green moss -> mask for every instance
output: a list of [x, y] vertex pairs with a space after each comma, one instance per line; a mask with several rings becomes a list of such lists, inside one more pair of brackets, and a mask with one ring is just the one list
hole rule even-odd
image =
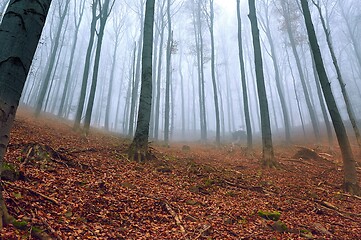
[[18, 221], [14, 220], [12, 223], [15, 228], [22, 230], [26, 230], [28, 226], [28, 222], [24, 221]]
[[259, 216], [265, 219], [269, 220], [278, 221], [280, 218], [281, 213], [277, 211], [273, 211], [271, 212], [267, 211], [263, 211], [259, 210], [258, 213]]

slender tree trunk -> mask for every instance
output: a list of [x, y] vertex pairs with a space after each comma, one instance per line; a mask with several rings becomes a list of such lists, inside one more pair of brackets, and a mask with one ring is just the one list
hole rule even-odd
[[49, 64], [45, 78], [42, 83], [41, 88], [37, 101], [35, 111], [35, 115], [38, 117], [42, 108], [46, 93], [48, 89], [49, 84], [51, 75], [54, 70], [54, 65], [56, 61], [56, 58], [60, 42], [60, 37], [63, 25], [65, 19], [67, 14], [70, 1], [71, 0], [66, 0], [65, 5], [63, 11], [61, 11], [61, 7], [62, 5], [59, 6], [60, 20], [57, 30], [55, 38], [55, 43], [53, 48], [52, 49], [49, 60]]
[[245, 117], [247, 136], [247, 146], [250, 150], [252, 147], [252, 130], [250, 116], [249, 108], [248, 95], [248, 91], [246, 77], [244, 60], [243, 51], [242, 29], [241, 15], [240, 10], [240, 0], [237, 0], [237, 9], [238, 31], [238, 40], [239, 60], [240, 64], [241, 78], [243, 94], [243, 104]]
[[[60, 102], [60, 106], [57, 115], [59, 117], [63, 116], [64, 112], [64, 105], [68, 94], [70, 89], [69, 90], [69, 85], [71, 80], [71, 76], [73, 67], [75, 52], [77, 46], [79, 30], [83, 17], [85, 6], [85, 0], [82, 0], [80, 9], [79, 13], [79, 17], [77, 21], [75, 21], [75, 29], [73, 38], [73, 42], [71, 50], [71, 52], [69, 60], [69, 64], [67, 72], [61, 99]], [[76, 0], [75, 2], [75, 7], [76, 5]]]
[[338, 81], [341, 88], [341, 90], [345, 103], [347, 112], [352, 126], [354, 131], [359, 148], [361, 148], [361, 138], [359, 129], [357, 125], [356, 119], [352, 105], [346, 89], [346, 85], [344, 82], [338, 62], [333, 47], [329, 30], [327, 28], [325, 20], [324, 20], [320, 6], [316, 4], [313, 0], [314, 5], [317, 7], [321, 21], [324, 32], [326, 36], [326, 39], [331, 56], [336, 72]]
[[259, 32], [257, 20], [255, 4], [255, 0], [249, 0], [249, 18], [251, 22], [251, 26], [253, 39], [254, 53], [255, 59], [256, 77], [261, 118], [262, 137], [263, 153], [263, 165], [269, 167], [274, 167], [276, 164], [274, 157], [272, 138], [270, 123], [268, 105], [267, 97], [264, 80], [263, 67], [262, 56], [259, 36]]
[[344, 168], [344, 189], [348, 192], [353, 194], [360, 195], [361, 193], [358, 181], [357, 173], [356, 168], [356, 163], [354, 158], [346, 131], [340, 114], [330, 86], [329, 82], [324, 65], [318, 42], [314, 28], [307, 0], [301, 0], [301, 5], [302, 7], [309, 40], [313, 54], [314, 59], [322, 88], [328, 108], [334, 127], [342, 155]]
[[290, 17], [291, 17], [286, 5], [288, 4], [284, 1], [281, 1], [282, 6], [285, 16], [285, 21], [287, 33], [289, 37], [290, 43], [292, 50], [296, 63], [300, 78], [307, 106], [313, 128], [314, 133], [317, 141], [321, 140], [320, 139], [320, 135], [319, 131], [318, 120], [316, 116], [316, 114], [311, 102], [309, 92], [307, 88], [305, 77], [302, 68], [302, 66], [299, 55], [297, 51], [296, 44], [294, 36], [292, 29], [292, 27], [289, 21]]
[[[52, 0], [40, 0], [36, 1], [22, 0], [11, 0], [2, 20], [0, 27], [0, 110], [1, 114], [0, 121], [0, 166], [2, 165], [4, 156], [10, 139], [10, 133], [21, 96], [25, 83], [42, 31], [48, 12]], [[0, 229], [14, 219], [8, 214], [1, 188], [0, 195]]]
[[220, 119], [219, 106], [217, 89], [217, 85], [215, 69], [215, 53], [214, 32], [214, 6], [213, 1], [215, 0], [209, 0], [210, 2], [210, 22], [209, 29], [211, 37], [211, 72], [212, 82], [214, 97], [215, 110], [216, 120], [216, 144], [220, 146]]
[[85, 116], [84, 123], [84, 129], [86, 133], [88, 133], [90, 126], [92, 114], [95, 95], [98, 79], [98, 75], [101, 55], [102, 46], [104, 35], [105, 28], [107, 21], [109, 15], [112, 7], [110, 5], [110, 0], [105, 0], [100, 10], [100, 27], [98, 35], [96, 50], [94, 66], [93, 71], [92, 82], [89, 95], [88, 103]]
[[275, 81], [277, 90], [281, 105], [283, 117], [284, 126], [285, 130], [285, 136], [286, 144], [291, 144], [290, 125], [289, 114], [286, 102], [284, 95], [284, 91], [281, 83], [281, 79], [279, 70], [279, 66], [276, 48], [273, 39], [270, 27], [269, 18], [267, 10], [266, 9], [267, 16], [266, 14], [265, 21], [265, 30], [266, 34], [270, 47], [273, 65], [274, 67], [275, 77]]
[[170, 9], [171, 1], [167, 0], [167, 10], [168, 32], [167, 48], [166, 55], [166, 77], [165, 104], [165, 109], [164, 130], [164, 139], [165, 145], [168, 145], [169, 141], [169, 131], [170, 125], [169, 127], [170, 117], [170, 93], [171, 75], [172, 67], [171, 58], [173, 43], [173, 35], [171, 18]]
[[96, 25], [99, 18], [96, 13], [97, 9], [97, 5], [96, 1], [98, 0], [93, 0], [92, 9], [92, 19], [90, 29], [90, 37], [87, 49], [83, 74], [82, 81], [81, 90], [78, 102], [77, 108], [74, 125], [74, 129], [78, 129], [80, 126], [80, 124], [84, 108], [85, 102], [86, 92], [90, 67], [91, 59], [91, 55], [95, 39]]
[[142, 64], [142, 79], [140, 100], [138, 117], [137, 126], [134, 138], [132, 143], [129, 148], [129, 158], [134, 160], [143, 161], [149, 158], [148, 146], [149, 128], [150, 117], [152, 98], [152, 62], [153, 40], [154, 18], [154, 10], [155, 0], [147, 0], [146, 5], [145, 17], [144, 24], [144, 39], [143, 43]]

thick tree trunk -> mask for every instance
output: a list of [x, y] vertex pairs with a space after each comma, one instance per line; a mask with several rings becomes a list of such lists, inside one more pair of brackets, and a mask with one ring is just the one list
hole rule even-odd
[[[0, 26], [0, 117], [0, 167], [2, 163], [10, 137], [10, 131], [12, 127], [16, 112], [30, 67], [38, 44], [51, 2], [51, 0], [40, 0], [36, 1], [20, 0], [11, 0]], [[2, 194], [0, 191], [0, 228], [11, 220], [6, 208]]]
[[314, 28], [307, 0], [301, 0], [301, 4], [303, 11], [306, 26], [309, 40], [313, 54], [317, 70], [328, 108], [334, 127], [342, 155], [344, 168], [344, 187], [346, 191], [356, 195], [360, 195], [361, 193], [358, 181], [356, 168], [356, 164], [345, 128], [334, 97], [329, 82], [324, 65], [318, 42]]
[[132, 143], [129, 148], [128, 153], [129, 158], [133, 160], [143, 161], [149, 158], [148, 143], [149, 129], [150, 117], [152, 98], [152, 66], [153, 44], [154, 15], [154, 10], [155, 0], [147, 0], [146, 5], [144, 25], [144, 34], [142, 60], [142, 76], [141, 91], [137, 124], [135, 135]]
[[276, 164], [274, 157], [272, 138], [270, 123], [268, 105], [267, 97], [264, 80], [263, 66], [261, 49], [259, 36], [259, 32], [256, 13], [255, 2], [254, 0], [249, 0], [249, 18], [251, 22], [253, 41], [255, 61], [256, 74], [256, 78], [258, 94], [260, 110], [261, 118], [262, 137], [263, 153], [263, 165], [269, 167], [274, 167]]

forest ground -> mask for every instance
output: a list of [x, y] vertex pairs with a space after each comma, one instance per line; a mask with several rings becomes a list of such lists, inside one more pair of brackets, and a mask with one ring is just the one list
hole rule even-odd
[[[154, 160], [141, 163], [129, 161], [125, 154], [130, 141], [98, 130], [92, 130], [89, 136], [74, 132], [70, 122], [62, 122], [50, 116], [35, 119], [31, 113], [22, 109], [18, 112], [5, 161], [14, 164], [20, 172], [21, 180], [3, 181], [4, 197], [10, 213], [18, 220], [17, 227], [8, 224], [1, 232], [2, 239], [35, 239], [37, 235], [54, 239], [361, 239], [361, 198], [346, 194], [341, 190], [342, 176], [342, 164], [339, 150], [314, 145], [302, 146], [275, 146], [275, 155], [280, 164], [278, 169], [265, 169], [260, 166], [261, 149], [256, 147], [251, 155], [240, 145], [225, 144], [219, 148], [211, 144], [206, 145], [186, 143], [171, 144], [169, 148], [156, 143], [151, 143]], [[275, 213], [267, 217], [261, 215], [268, 212]], [[361, 168], [357, 167], [359, 176], [361, 176]]]

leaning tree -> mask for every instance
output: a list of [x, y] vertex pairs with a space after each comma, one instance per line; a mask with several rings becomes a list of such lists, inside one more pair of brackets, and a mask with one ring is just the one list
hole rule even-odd
[[[39, 0], [35, 1], [23, 0], [11, 0], [5, 13], [0, 28], [0, 166], [2, 163], [10, 137], [10, 131], [12, 127], [19, 102], [31, 64], [42, 32], [51, 2], [51, 0]], [[1, 191], [0, 194], [0, 228], [4, 225], [13, 219], [9, 216]]]

